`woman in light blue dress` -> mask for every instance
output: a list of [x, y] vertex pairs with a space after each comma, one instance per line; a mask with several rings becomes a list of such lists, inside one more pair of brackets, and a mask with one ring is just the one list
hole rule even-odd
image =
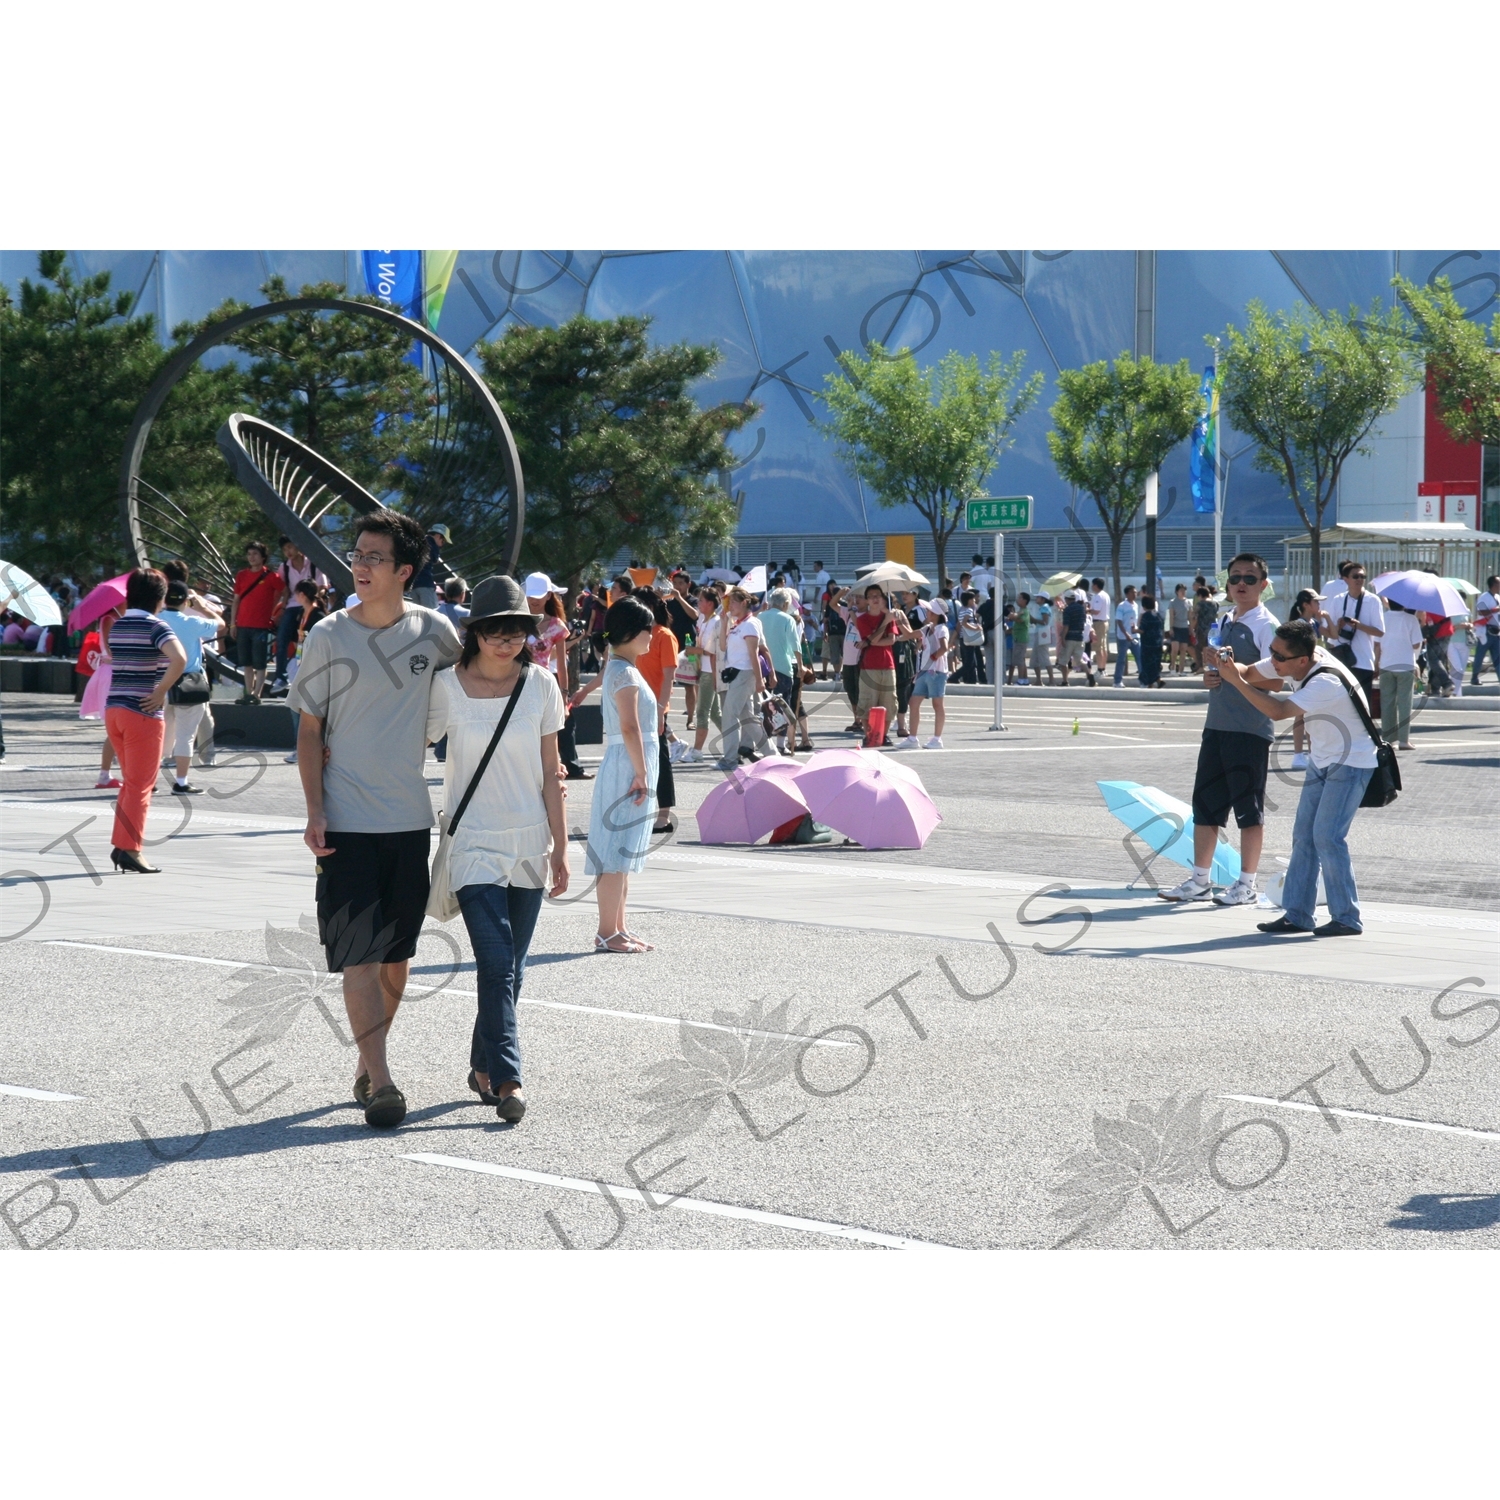
[[658, 704], [654, 693], [633, 662], [650, 647], [654, 619], [642, 603], [629, 597], [612, 605], [605, 616], [605, 634], [611, 653], [602, 678], [604, 753], [593, 790], [586, 870], [597, 877], [599, 924], [595, 942], [596, 951], [627, 953], [646, 952], [654, 946], [631, 934], [625, 925], [628, 876], [644, 868], [656, 812], [656, 785], [659, 763]]

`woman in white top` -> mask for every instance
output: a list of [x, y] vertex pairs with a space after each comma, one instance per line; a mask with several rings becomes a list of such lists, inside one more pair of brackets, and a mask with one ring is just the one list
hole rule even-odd
[[520, 586], [509, 577], [491, 577], [475, 589], [462, 654], [454, 670], [439, 673], [431, 697], [427, 734], [429, 742], [448, 736], [443, 805], [451, 814], [463, 799], [514, 693], [515, 707], [453, 836], [448, 869], [477, 961], [478, 1013], [471, 1042], [470, 1087], [506, 1121], [515, 1122], [525, 1113], [516, 1012], [526, 956], [545, 892], [557, 898], [568, 886], [567, 839], [559, 774], [558, 735], [565, 717], [564, 701], [554, 673], [528, 665], [525, 647], [535, 625]]
[[[724, 684], [722, 703], [723, 727], [723, 753], [717, 764], [720, 770], [731, 771], [737, 768], [743, 734], [765, 746], [766, 734], [754, 707], [754, 700], [764, 689], [759, 651], [764, 637], [759, 622], [750, 611], [750, 596], [742, 587], [732, 586], [726, 594], [719, 627], [717, 651], [721, 679]], [[749, 759], [757, 758], [752, 745], [744, 752]]]

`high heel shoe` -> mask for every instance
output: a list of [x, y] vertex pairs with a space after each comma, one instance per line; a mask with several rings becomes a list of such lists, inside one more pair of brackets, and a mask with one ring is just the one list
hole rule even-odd
[[160, 868], [145, 863], [136, 852], [112, 847], [111, 860], [112, 864], [120, 872], [149, 873], [161, 873]]

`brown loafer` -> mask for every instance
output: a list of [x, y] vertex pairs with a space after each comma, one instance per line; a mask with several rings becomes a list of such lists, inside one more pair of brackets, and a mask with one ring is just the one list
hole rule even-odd
[[382, 1087], [371, 1094], [365, 1109], [365, 1122], [373, 1128], [388, 1129], [398, 1126], [406, 1117], [407, 1107], [403, 1094], [393, 1083]]

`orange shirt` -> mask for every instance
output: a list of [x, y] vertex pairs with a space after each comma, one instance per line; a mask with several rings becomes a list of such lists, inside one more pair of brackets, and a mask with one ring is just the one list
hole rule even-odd
[[663, 681], [670, 681], [678, 660], [679, 650], [675, 635], [669, 628], [653, 624], [650, 648], [637, 659], [635, 665], [659, 700]]
[[637, 587], [650, 587], [655, 581], [658, 570], [654, 568], [632, 567], [625, 570], [635, 583]]

